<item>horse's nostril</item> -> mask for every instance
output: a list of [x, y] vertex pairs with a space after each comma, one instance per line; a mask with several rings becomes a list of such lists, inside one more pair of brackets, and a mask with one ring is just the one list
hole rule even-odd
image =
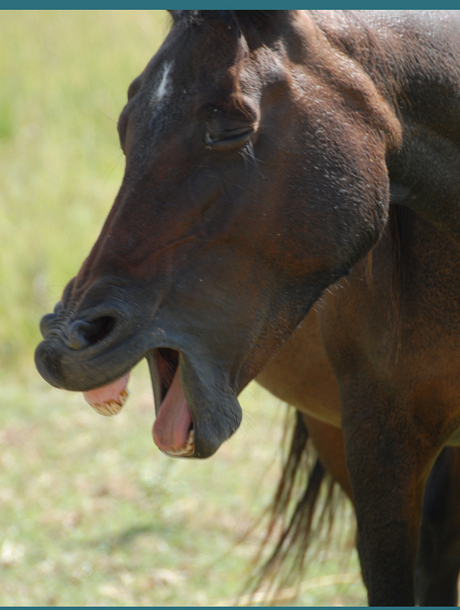
[[74, 322], [68, 334], [69, 343], [69, 347], [77, 350], [94, 345], [108, 336], [112, 331], [115, 325], [115, 318], [108, 316], [103, 316], [90, 322], [81, 320]]
[[111, 333], [115, 325], [115, 318], [108, 316], [103, 316], [90, 323], [84, 331], [85, 337], [88, 342], [92, 345], [100, 341], [101, 341]]

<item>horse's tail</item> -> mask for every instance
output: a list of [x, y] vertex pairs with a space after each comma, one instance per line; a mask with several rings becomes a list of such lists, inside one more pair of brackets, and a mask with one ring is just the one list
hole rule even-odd
[[[276, 492], [268, 511], [269, 519], [268, 527], [254, 563], [259, 566], [247, 587], [252, 592], [244, 598], [250, 603], [263, 601], [268, 603], [285, 602], [287, 597], [293, 599], [298, 593], [307, 551], [314, 539], [320, 539], [321, 543], [327, 543], [331, 533], [339, 489], [320, 461], [309, 440], [309, 433], [301, 414], [296, 411], [296, 419], [290, 445]], [[275, 548], [267, 559], [263, 559], [267, 545], [276, 537]]]

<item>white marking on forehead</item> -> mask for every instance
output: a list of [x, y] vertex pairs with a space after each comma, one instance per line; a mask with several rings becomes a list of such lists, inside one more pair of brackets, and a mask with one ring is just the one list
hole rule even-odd
[[161, 80], [157, 88], [154, 92], [152, 96], [152, 101], [157, 102], [161, 101], [169, 92], [169, 87], [170, 81], [169, 76], [174, 62], [168, 62], [170, 63], [165, 63]]

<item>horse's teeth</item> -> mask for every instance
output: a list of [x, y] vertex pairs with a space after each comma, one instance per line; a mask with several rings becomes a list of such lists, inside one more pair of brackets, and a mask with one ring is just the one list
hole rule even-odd
[[184, 444], [180, 449], [172, 449], [167, 451], [165, 450], [163, 451], [166, 455], [174, 457], [184, 457], [188, 456], [193, 455], [194, 451], [194, 429], [192, 428], [189, 432], [187, 439]]
[[129, 391], [125, 388], [120, 394], [117, 401], [113, 400], [108, 402], [91, 404], [92, 407], [100, 414], [106, 416], [113, 416], [118, 414], [121, 410], [127, 399], [129, 395]]

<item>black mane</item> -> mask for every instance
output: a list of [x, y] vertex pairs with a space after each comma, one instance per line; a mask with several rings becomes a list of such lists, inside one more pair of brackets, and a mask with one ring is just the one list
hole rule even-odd
[[229, 26], [233, 29], [238, 32], [244, 31], [245, 26], [252, 26], [261, 27], [274, 18], [280, 11], [258, 10], [249, 10], [245, 11], [239, 10], [170, 10], [169, 12], [173, 19], [174, 23], [183, 22], [191, 26], [200, 26], [218, 20], [224, 21]]

